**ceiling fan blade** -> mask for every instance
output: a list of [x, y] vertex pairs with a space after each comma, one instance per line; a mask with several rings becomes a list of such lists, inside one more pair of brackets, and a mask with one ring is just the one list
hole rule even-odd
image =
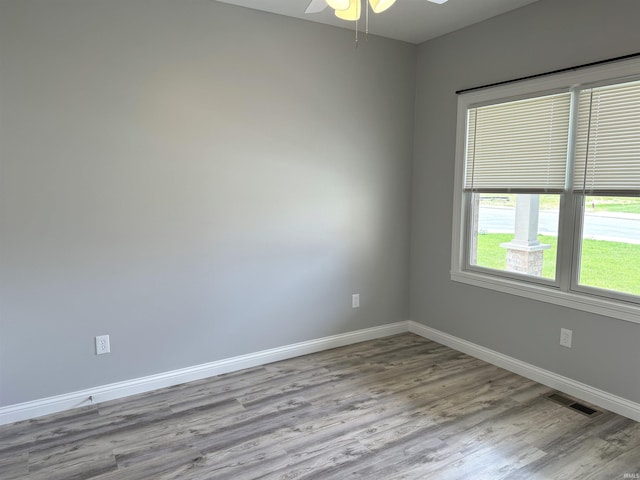
[[443, 4], [449, 0], [427, 0], [427, 1], [438, 4]]
[[306, 14], [313, 13], [317, 13], [322, 11], [327, 8], [328, 4], [327, 6], [326, 0], [311, 0], [306, 10], [305, 11]]

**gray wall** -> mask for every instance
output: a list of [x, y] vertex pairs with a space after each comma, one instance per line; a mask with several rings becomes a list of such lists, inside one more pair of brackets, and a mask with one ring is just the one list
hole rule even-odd
[[[201, 0], [0, 0], [0, 405], [7, 405], [184, 367], [315, 338], [408, 319], [409, 192], [412, 151], [416, 46], [374, 37], [355, 50], [353, 32]], [[93, 336], [111, 334], [112, 354], [94, 356]], [[351, 293], [361, 292], [361, 309], [350, 309]]]
[[[630, 399], [640, 402], [640, 327], [636, 325], [449, 281], [456, 101], [455, 90], [634, 52], [640, 43], [638, 0], [543, 0], [522, 9], [428, 42], [417, 49], [411, 45], [375, 38], [355, 51], [352, 32], [201, 0], [0, 0], [0, 406], [185, 367], [264, 349], [409, 318]], [[110, 333], [113, 354], [95, 357], [92, 337]], [[570, 351], [558, 345], [560, 326], [574, 329], [574, 346]], [[410, 209], [411, 213], [411, 310], [408, 299]], [[350, 294], [362, 293], [362, 308], [350, 309]]]
[[[636, 0], [542, 0], [523, 8], [420, 45], [418, 56], [415, 147], [412, 192], [411, 318], [432, 327], [640, 403], [640, 325], [569, 309], [453, 282], [450, 278], [451, 237], [457, 90], [632, 53], [640, 50], [640, 2]], [[560, 327], [573, 329], [573, 349], [559, 347]]]

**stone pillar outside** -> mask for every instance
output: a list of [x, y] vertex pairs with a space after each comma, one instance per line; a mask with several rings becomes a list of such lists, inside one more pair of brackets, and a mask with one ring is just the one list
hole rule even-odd
[[511, 242], [501, 244], [500, 246], [507, 249], [507, 259], [506, 270], [536, 276], [542, 276], [543, 256], [543, 251], [552, 247], [548, 244], [543, 244], [538, 241], [539, 194], [517, 194], [516, 199], [515, 236]]

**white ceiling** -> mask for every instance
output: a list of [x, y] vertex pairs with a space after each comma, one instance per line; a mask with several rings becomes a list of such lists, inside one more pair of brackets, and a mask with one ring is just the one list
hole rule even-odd
[[[398, 0], [390, 9], [380, 14], [370, 14], [369, 33], [417, 44], [464, 27], [521, 7], [538, 0], [451, 0], [441, 5], [431, 3], [426, 0]], [[340, 27], [354, 29], [354, 23], [337, 19], [330, 8], [320, 13], [306, 14], [304, 12], [310, 0], [217, 0], [221, 2]], [[364, 30], [364, 12], [359, 29]]]

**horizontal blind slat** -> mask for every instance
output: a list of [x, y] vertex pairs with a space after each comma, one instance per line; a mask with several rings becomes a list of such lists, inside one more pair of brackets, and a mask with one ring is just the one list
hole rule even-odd
[[471, 108], [467, 113], [467, 141], [465, 171], [465, 188], [482, 189], [560, 191], [564, 188], [569, 124], [570, 92]]
[[574, 173], [574, 190], [579, 191], [604, 191], [611, 192], [634, 191], [640, 189], [640, 81], [598, 87], [582, 91], [580, 95], [576, 148], [576, 157]]

